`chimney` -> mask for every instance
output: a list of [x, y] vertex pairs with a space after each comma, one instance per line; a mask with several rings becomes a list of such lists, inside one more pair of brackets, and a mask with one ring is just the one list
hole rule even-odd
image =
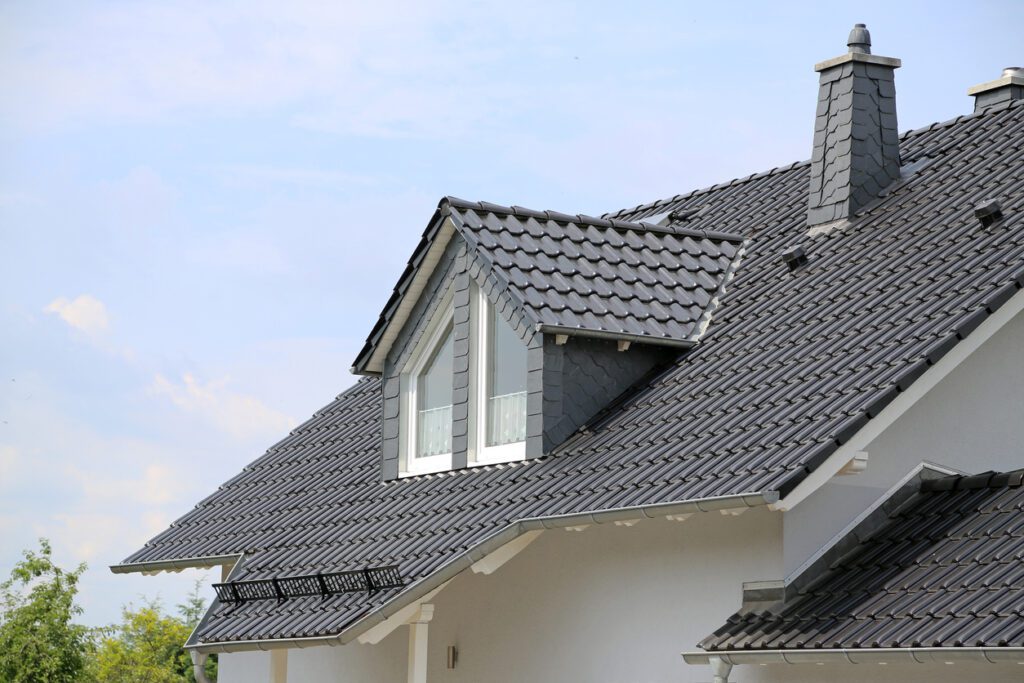
[[851, 218], [900, 175], [899, 140], [895, 100], [894, 71], [902, 65], [899, 59], [872, 55], [870, 35], [864, 24], [856, 24], [848, 37], [848, 53], [815, 65], [815, 71], [821, 73], [811, 165], [808, 224], [814, 226]]
[[979, 111], [990, 106], [1011, 100], [1017, 100], [1024, 99], [1024, 68], [1018, 67], [1009, 67], [1004, 69], [999, 79], [980, 84], [969, 89], [968, 94], [975, 97], [975, 112]]

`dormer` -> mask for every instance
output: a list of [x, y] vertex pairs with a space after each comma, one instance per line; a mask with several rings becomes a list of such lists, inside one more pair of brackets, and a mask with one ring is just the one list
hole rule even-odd
[[443, 198], [352, 370], [383, 376], [382, 473], [384, 480], [545, 456], [637, 383], [698, 343], [742, 253], [742, 240], [732, 235], [502, 206]]

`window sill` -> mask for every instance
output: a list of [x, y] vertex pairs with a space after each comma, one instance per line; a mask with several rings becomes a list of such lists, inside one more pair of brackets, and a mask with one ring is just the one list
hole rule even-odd
[[418, 459], [415, 465], [402, 470], [399, 474], [399, 478], [404, 478], [452, 471], [452, 454], [447, 454]]
[[525, 446], [525, 441], [490, 447], [483, 449], [478, 456], [469, 463], [469, 466], [478, 466], [491, 465], [522, 461], [526, 459]]

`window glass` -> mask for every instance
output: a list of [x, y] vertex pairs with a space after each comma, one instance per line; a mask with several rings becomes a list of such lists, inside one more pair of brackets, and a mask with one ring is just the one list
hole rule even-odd
[[493, 306], [489, 306], [488, 335], [489, 344], [487, 363], [487, 423], [486, 446], [495, 446], [523, 441], [526, 434], [526, 399], [527, 347], [509, 325], [498, 316]]
[[453, 332], [450, 326], [441, 341], [417, 378], [416, 389], [417, 419], [416, 457], [422, 457], [450, 453], [451, 447], [453, 368]]

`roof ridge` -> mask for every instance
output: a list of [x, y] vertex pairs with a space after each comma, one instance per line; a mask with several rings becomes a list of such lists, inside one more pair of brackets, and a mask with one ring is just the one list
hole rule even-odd
[[448, 195], [442, 198], [439, 207], [443, 212], [446, 203], [455, 208], [505, 215], [555, 221], [565, 223], [573, 223], [609, 229], [649, 232], [672, 235], [742, 243], [743, 239], [741, 235], [721, 231], [699, 230], [688, 228], [672, 228], [645, 222], [625, 221], [615, 218], [597, 217], [584, 214], [571, 215], [549, 210], [536, 210], [518, 206], [509, 207], [484, 201], [475, 202]]
[[[737, 186], [790, 171], [810, 163], [809, 159], [773, 167], [767, 170], [736, 178], [677, 194], [671, 197], [603, 213], [602, 217], [615, 219], [619, 216], [657, 208], [733, 186]], [[1024, 100], [1009, 100], [980, 110], [960, 115], [945, 121], [931, 123], [927, 125], [905, 131], [900, 136], [901, 145], [911, 139], [938, 130], [948, 128], [966, 121], [998, 113], [1016, 107], [1024, 107]]]

